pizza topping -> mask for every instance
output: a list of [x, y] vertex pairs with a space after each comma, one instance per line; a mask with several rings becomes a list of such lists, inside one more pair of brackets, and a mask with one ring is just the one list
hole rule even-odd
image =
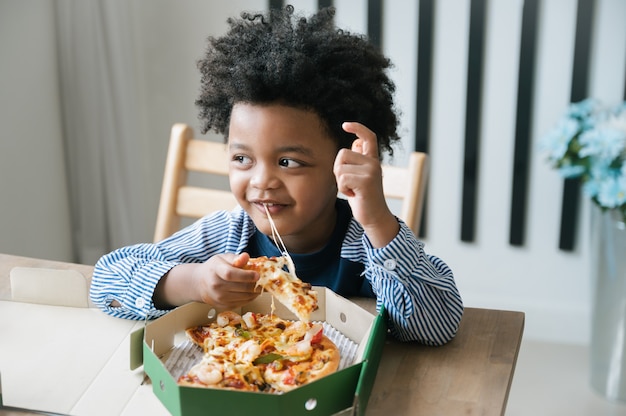
[[238, 336], [243, 338], [248, 339], [251, 337], [250, 333], [244, 329], [240, 327], [236, 328], [234, 333]]
[[285, 355], [288, 356], [290, 360], [294, 361], [307, 359], [312, 355], [313, 349], [310, 340], [301, 340], [294, 344], [288, 346], [284, 349], [280, 351]]
[[292, 324], [282, 332], [281, 337], [280, 336], [281, 341], [287, 343], [297, 341], [301, 339], [306, 336], [306, 333], [309, 329], [309, 324], [299, 321]]
[[274, 353], [270, 353], [259, 357], [253, 362], [255, 365], [262, 364], [268, 364], [277, 360], [280, 360], [284, 358], [282, 355]]
[[211, 364], [200, 363], [195, 366], [189, 371], [189, 377], [195, 377], [202, 383], [209, 385], [214, 385], [220, 382], [223, 378], [221, 369], [215, 365]]
[[323, 334], [323, 326], [320, 324], [315, 324], [307, 331], [304, 337], [305, 340], [310, 340], [311, 344], [316, 344], [320, 342], [322, 338]]
[[257, 325], [258, 323], [255, 314], [252, 312], [246, 312], [242, 317], [242, 319], [245, 324], [247, 328], [254, 329]]
[[[305, 323], [301, 321], [287, 321], [268, 315], [248, 313], [238, 319], [239, 314], [230, 311], [222, 312], [212, 324], [189, 328], [186, 332], [191, 341], [203, 348], [204, 354], [202, 360], [178, 379], [179, 384], [183, 385], [267, 392], [284, 392], [335, 371], [339, 364], [339, 350], [323, 333], [323, 326], [318, 323]], [[225, 317], [228, 322], [223, 327]]]
[[236, 352], [236, 356], [237, 362], [244, 362], [248, 363], [252, 362], [260, 355], [262, 351], [260, 346], [255, 340], [249, 340], [244, 342], [241, 346], [237, 348]]
[[222, 312], [218, 314], [217, 319], [217, 323], [220, 327], [224, 327], [228, 325], [236, 325], [242, 323], [242, 317], [238, 314], [234, 312], [230, 311], [225, 311], [227, 312]]

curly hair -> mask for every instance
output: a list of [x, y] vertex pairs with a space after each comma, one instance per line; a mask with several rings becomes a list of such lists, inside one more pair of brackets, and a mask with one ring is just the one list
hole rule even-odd
[[227, 137], [232, 107], [237, 103], [267, 104], [278, 103], [314, 112], [321, 118], [330, 136], [336, 141], [338, 148], [349, 148], [355, 138], [353, 134], [347, 133], [341, 127], [343, 121], [358, 121], [377, 134], [379, 153], [393, 155], [393, 143], [399, 140], [397, 130], [398, 120], [393, 101], [395, 86], [385, 72], [393, 64], [362, 35], [357, 35], [335, 28], [333, 20], [334, 8], [325, 8], [308, 18], [294, 15], [293, 6], [287, 6], [282, 9], [272, 9], [265, 15], [242, 12], [241, 19], [228, 18], [230, 28], [226, 35], [219, 37], [209, 37], [206, 55], [197, 63], [201, 74], [201, 91], [196, 103], [200, 110], [199, 118], [203, 122], [202, 133], [212, 130]]

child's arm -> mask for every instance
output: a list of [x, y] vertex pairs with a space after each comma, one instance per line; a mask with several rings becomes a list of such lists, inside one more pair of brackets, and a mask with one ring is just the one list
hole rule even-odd
[[240, 263], [247, 259], [247, 254], [238, 257], [233, 254], [242, 250], [247, 241], [251, 225], [246, 223], [246, 217], [242, 210], [232, 213], [221, 211], [200, 220], [169, 238], [156, 244], [139, 244], [120, 248], [102, 257], [96, 264], [90, 290], [91, 299], [102, 310], [114, 316], [132, 319], [154, 318], [161, 315], [174, 306], [195, 300], [205, 300], [226, 306], [245, 303], [257, 295], [253, 289], [256, 276], [254, 272], [239, 269]]
[[365, 242], [367, 250], [366, 274], [377, 297], [377, 307], [384, 305], [391, 319], [392, 333], [399, 339], [408, 341], [415, 340], [431, 345], [440, 345], [450, 340], [456, 334], [463, 310], [462, 301], [450, 270], [440, 259], [424, 253], [423, 246], [405, 224], [399, 222], [389, 209], [384, 196], [382, 184], [382, 169], [379, 161], [376, 135], [361, 123], [347, 122], [343, 124], [344, 130], [357, 136], [351, 149], [342, 149], [337, 155], [334, 170], [340, 192], [347, 196], [354, 217], [362, 227], [366, 237]]
[[405, 224], [401, 223], [400, 231], [394, 240], [382, 248], [373, 248], [365, 237], [363, 243], [366, 249], [365, 273], [377, 298], [377, 309], [384, 305], [390, 317], [392, 334], [397, 338], [404, 341], [417, 341], [429, 345], [441, 345], [451, 340], [456, 334], [463, 312], [463, 303], [450, 268], [440, 259], [424, 252], [423, 245]]

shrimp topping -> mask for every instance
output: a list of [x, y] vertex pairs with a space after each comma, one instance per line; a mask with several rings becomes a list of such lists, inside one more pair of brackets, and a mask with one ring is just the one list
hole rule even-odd
[[309, 329], [309, 325], [301, 321], [296, 321], [291, 325], [282, 333], [281, 338], [282, 341], [287, 343], [297, 341], [303, 338], [303, 337]]
[[248, 340], [238, 347], [236, 351], [236, 358], [237, 362], [241, 362], [250, 363], [260, 356], [262, 351], [261, 347], [256, 341], [252, 340]]
[[242, 323], [242, 317], [238, 314], [232, 311], [226, 311], [218, 314], [216, 320], [217, 324], [221, 327], [224, 327], [228, 325], [235, 326]]
[[214, 385], [220, 382], [223, 379], [222, 372], [216, 365], [204, 363], [201, 362], [193, 367], [189, 372], [189, 375], [197, 377], [199, 381], [207, 385]]
[[243, 321], [248, 329], [253, 329], [257, 327], [258, 323], [256, 316], [253, 312], [246, 312], [242, 317]]
[[313, 349], [312, 345], [310, 340], [303, 340], [296, 343], [280, 352], [288, 356], [293, 359], [295, 358], [302, 359], [306, 359], [312, 355]]

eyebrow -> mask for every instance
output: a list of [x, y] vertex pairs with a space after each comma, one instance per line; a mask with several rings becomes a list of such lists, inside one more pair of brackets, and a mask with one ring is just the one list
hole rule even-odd
[[[313, 156], [313, 153], [311, 149], [307, 147], [295, 145], [287, 145], [289, 146], [284, 146], [277, 148], [277, 153], [297, 153], [309, 156]], [[250, 146], [243, 144], [230, 142], [229, 145], [230, 148], [236, 150], [250, 150]]]

